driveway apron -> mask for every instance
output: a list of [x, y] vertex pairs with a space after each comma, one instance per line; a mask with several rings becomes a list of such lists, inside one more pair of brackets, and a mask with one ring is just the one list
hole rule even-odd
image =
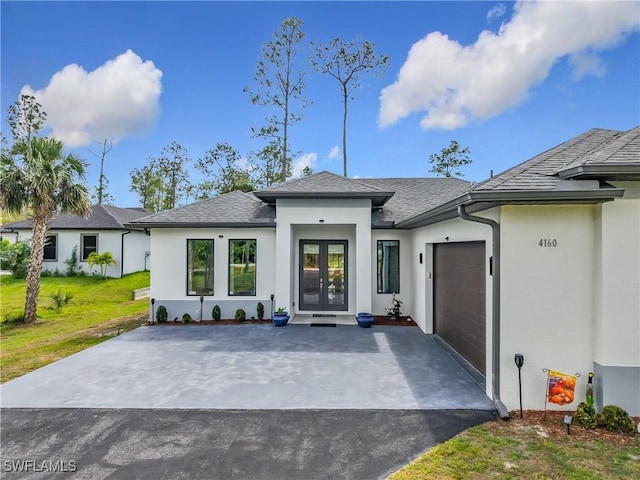
[[364, 329], [353, 326], [323, 328], [295, 325], [280, 328], [269, 325], [193, 326], [152, 326], [142, 327], [44, 367], [0, 386], [1, 407], [72, 408], [270, 409], [458, 409], [493, 410], [493, 404], [484, 392], [434, 338], [424, 334], [415, 327], [376, 327]]

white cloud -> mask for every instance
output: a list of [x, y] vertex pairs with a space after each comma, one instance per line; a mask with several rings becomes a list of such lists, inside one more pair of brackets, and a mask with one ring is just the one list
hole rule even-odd
[[34, 95], [47, 114], [47, 127], [52, 128], [52, 135], [69, 146], [76, 147], [90, 144], [107, 138], [117, 140], [129, 136], [139, 136], [147, 132], [155, 123], [159, 113], [159, 98], [162, 91], [161, 77], [163, 73], [150, 61], [144, 61], [131, 50], [127, 51], [90, 72], [75, 64], [68, 65], [52, 76], [48, 84], [44, 89], [35, 91], [27, 84], [20, 93]]
[[499, 114], [525, 100], [530, 89], [544, 81], [554, 63], [565, 56], [569, 56], [576, 80], [587, 73], [602, 76], [605, 71], [604, 64], [592, 52], [612, 46], [640, 25], [640, 2], [532, 2], [526, 1], [515, 4], [513, 17], [501, 26], [498, 33], [483, 31], [473, 45], [464, 46], [439, 32], [432, 32], [412, 46], [395, 82], [382, 90], [380, 100], [379, 125], [386, 127], [413, 113], [426, 112], [421, 121], [422, 129], [437, 128], [452, 129], [461, 127], [475, 119], [485, 119]]
[[337, 145], [333, 147], [332, 147], [328, 155], [328, 159], [331, 160], [333, 160], [339, 157], [340, 151], [339, 147]]
[[308, 153], [303, 155], [297, 160], [293, 163], [292, 168], [292, 177], [297, 178], [301, 176], [304, 169], [307, 166], [314, 170], [317, 160], [317, 153]]
[[491, 20], [493, 19], [502, 17], [506, 12], [506, 7], [503, 3], [499, 3], [495, 5], [488, 11], [488, 12], [486, 16], [487, 20]]

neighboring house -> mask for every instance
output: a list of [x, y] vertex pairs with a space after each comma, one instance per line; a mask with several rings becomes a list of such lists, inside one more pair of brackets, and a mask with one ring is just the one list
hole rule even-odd
[[[71, 258], [73, 249], [77, 247], [78, 269], [87, 273], [99, 272], [99, 267], [89, 268], [87, 258], [91, 252], [103, 253], [109, 251], [113, 255], [116, 265], [107, 267], [106, 275], [110, 277], [120, 277], [125, 274], [149, 269], [149, 237], [141, 227], [133, 228], [124, 226], [127, 223], [147, 215], [151, 212], [141, 208], [121, 208], [105, 205], [94, 205], [88, 217], [84, 218], [79, 216], [63, 213], [59, 214], [50, 222], [44, 251], [43, 270], [64, 272], [68, 269], [65, 261]], [[11, 241], [29, 239], [32, 235], [32, 222], [29, 219], [2, 225], [2, 235]]]
[[425, 334], [436, 334], [466, 358], [486, 378], [485, 389], [500, 410], [518, 408], [518, 373], [513, 356], [520, 352], [525, 358], [522, 374], [524, 408], [545, 408], [546, 369], [581, 374], [572, 408], [584, 397], [587, 373], [595, 371], [596, 407], [615, 403], [640, 416], [640, 127], [625, 132], [593, 129], [481, 183], [473, 184], [457, 179], [350, 179], [323, 172], [249, 193], [235, 192], [139, 219], [128, 224], [151, 231], [151, 294], [157, 305], [166, 305], [171, 319], [189, 311], [195, 319], [202, 299], [204, 319], [210, 318], [213, 305], [221, 306], [223, 317], [232, 317], [236, 308], [244, 308], [250, 316], [260, 301], [269, 313], [273, 294], [275, 307], [286, 307], [291, 314], [355, 314], [364, 310], [383, 315], [394, 291], [403, 302], [402, 312], [411, 316]]

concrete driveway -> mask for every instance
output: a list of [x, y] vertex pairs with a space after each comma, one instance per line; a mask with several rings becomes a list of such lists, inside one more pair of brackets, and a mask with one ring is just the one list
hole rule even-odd
[[362, 329], [354, 326], [314, 327], [295, 325], [279, 328], [269, 325], [192, 326], [152, 326], [142, 327], [44, 367], [0, 386], [1, 406], [27, 408], [135, 408], [196, 409], [411, 409], [426, 410], [463, 409], [493, 411], [493, 404], [473, 379], [432, 336], [424, 335], [415, 327], [377, 327]]

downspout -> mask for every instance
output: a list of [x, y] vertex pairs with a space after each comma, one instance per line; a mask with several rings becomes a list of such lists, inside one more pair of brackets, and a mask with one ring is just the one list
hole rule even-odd
[[500, 417], [505, 420], [509, 419], [509, 413], [506, 407], [502, 402], [500, 398], [500, 271], [500, 225], [493, 220], [481, 217], [469, 215], [466, 211], [464, 205], [458, 205], [458, 216], [464, 220], [489, 225], [492, 229], [492, 248], [493, 252], [492, 273], [492, 339], [492, 379], [493, 401]]
[[122, 233], [121, 236], [121, 259], [120, 276], [121, 278], [124, 274], [124, 236], [132, 232], [130, 231], [132, 230], [126, 230], [128, 231]]

